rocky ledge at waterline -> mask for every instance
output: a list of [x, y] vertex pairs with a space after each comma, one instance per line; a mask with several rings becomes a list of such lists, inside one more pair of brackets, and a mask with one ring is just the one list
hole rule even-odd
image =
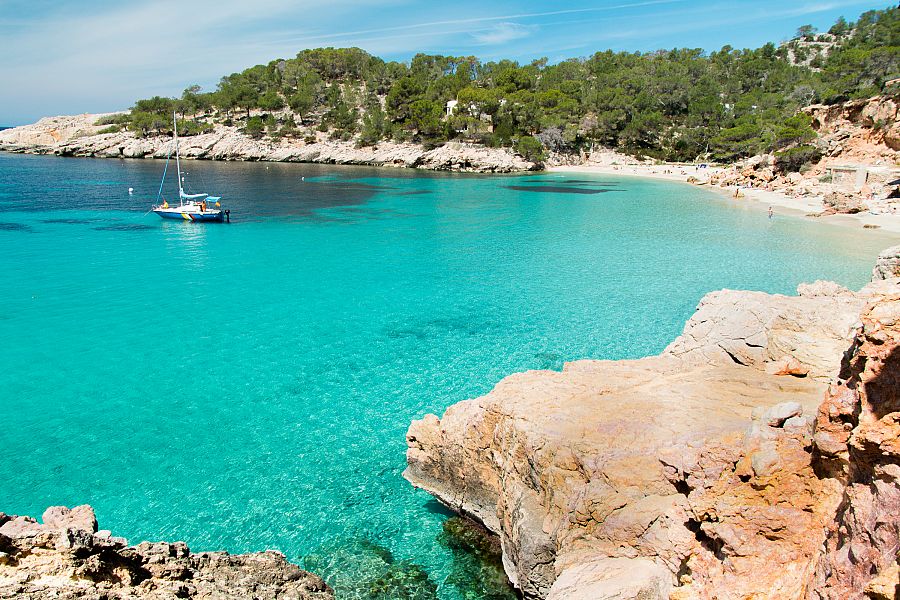
[[606, 361], [584, 360], [566, 364], [562, 372], [534, 371], [509, 376], [484, 397], [454, 404], [440, 417], [429, 415], [409, 427], [406, 478], [460, 513], [480, 521], [500, 537], [505, 571], [526, 597], [558, 600], [651, 599], [892, 599], [899, 597], [897, 557], [900, 527], [900, 278], [881, 278], [890, 259], [888, 251], [876, 270], [876, 280], [857, 294], [827, 281], [802, 286], [794, 297], [725, 290], [706, 295], [682, 334], [660, 355], [637, 360]]
[[[491, 148], [467, 143], [451, 142], [430, 150], [421, 145], [410, 143], [380, 142], [374, 146], [357, 147], [352, 141], [329, 140], [326, 134], [318, 133], [315, 141], [310, 143], [297, 138], [269, 139], [253, 139], [235, 128], [217, 124], [212, 132], [179, 139], [181, 156], [194, 159], [293, 162], [402, 167], [467, 172], [512, 172], [532, 170], [540, 167], [505, 148]], [[104, 128], [95, 124], [102, 114], [86, 114], [74, 116], [46, 117], [33, 124], [0, 131], [0, 150], [23, 153], [112, 158], [165, 158], [171, 149], [171, 136], [138, 138], [131, 132], [97, 133]]]
[[94, 513], [90, 506], [82, 505], [74, 508], [50, 507], [43, 513], [42, 524], [29, 517], [0, 514], [0, 598], [26, 598], [164, 599], [177, 598], [234, 599], [255, 598], [261, 600], [284, 598], [295, 600], [333, 600], [334, 594], [322, 579], [288, 562], [282, 554], [272, 551], [240, 555], [217, 552], [191, 553], [185, 543], [145, 542], [129, 548], [124, 539], [111, 536], [110, 531], [98, 531]]

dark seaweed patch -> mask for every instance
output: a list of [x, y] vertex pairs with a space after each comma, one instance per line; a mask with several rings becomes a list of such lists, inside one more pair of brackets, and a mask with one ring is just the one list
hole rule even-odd
[[103, 226], [95, 227], [92, 229], [99, 231], [137, 231], [152, 230], [157, 228], [148, 225], [140, 224], [114, 224]]
[[0, 222], [0, 231], [11, 231], [30, 232], [34, 231], [32, 227], [28, 225], [19, 223]]
[[596, 194], [605, 193], [618, 190], [604, 189], [593, 189], [576, 187], [541, 185], [513, 185], [511, 186], [502, 186], [508, 189], [520, 191], [551, 193], [586, 194]]
[[52, 219], [42, 219], [40, 222], [50, 224], [88, 224], [98, 221], [95, 219], [89, 219], [67, 218], [54, 218]]
[[616, 183], [610, 183], [594, 180], [564, 179], [528, 178], [530, 179], [526, 179], [527, 183], [545, 183], [569, 185], [576, 184], [583, 185], [606, 186], [612, 186], [619, 185]]
[[320, 575], [335, 589], [339, 598], [352, 598], [426, 600], [437, 600], [437, 586], [423, 567], [410, 561], [394, 557], [389, 549], [373, 541], [362, 538], [352, 539], [337, 539], [315, 553], [307, 554], [303, 560], [303, 567]]

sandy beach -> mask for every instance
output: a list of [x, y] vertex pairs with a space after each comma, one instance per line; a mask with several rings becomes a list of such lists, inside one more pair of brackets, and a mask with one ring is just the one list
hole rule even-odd
[[[762, 209], [772, 206], [776, 214], [785, 213], [824, 222], [854, 227], [862, 229], [868, 224], [871, 229], [900, 235], [900, 214], [874, 214], [869, 212], [854, 214], [838, 214], [819, 217], [809, 215], [823, 212], [824, 206], [821, 197], [792, 197], [779, 192], [753, 188], [741, 188], [742, 198], [734, 198], [735, 188], [704, 184], [703, 187], [722, 194], [737, 202], [751, 201]], [[548, 167], [547, 172], [596, 174], [652, 178], [689, 184], [687, 180], [692, 176], [704, 182], [713, 174], [724, 171], [724, 168], [716, 167], [705, 169], [679, 165], [581, 165]]]

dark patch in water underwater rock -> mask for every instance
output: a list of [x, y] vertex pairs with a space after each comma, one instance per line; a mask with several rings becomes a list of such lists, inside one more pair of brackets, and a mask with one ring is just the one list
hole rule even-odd
[[509, 190], [522, 191], [546, 193], [588, 194], [591, 195], [612, 192], [621, 190], [603, 189], [592, 189], [579, 187], [543, 185], [512, 185], [508, 186], [502, 186]]
[[156, 227], [143, 224], [115, 224], [96, 227], [92, 229], [99, 231], [143, 231], [156, 229]]
[[315, 569], [335, 590], [338, 598], [345, 600], [438, 600], [437, 587], [423, 567], [408, 560], [397, 560], [387, 548], [368, 539], [361, 538], [353, 540], [339, 540], [333, 545], [320, 549], [319, 553], [308, 555], [304, 561], [305, 569]]
[[30, 232], [34, 232], [34, 230], [31, 226], [24, 224], [18, 223], [4, 222], [0, 222], [0, 231], [9, 231]]
[[437, 514], [449, 517], [455, 516], [457, 514], [443, 504], [434, 499], [429, 499], [424, 503], [423, 507], [428, 513]]
[[386, 328], [385, 335], [390, 339], [414, 338], [422, 340], [452, 335], [469, 337], [482, 335], [487, 331], [495, 330], [503, 326], [499, 322], [486, 318], [482, 315], [473, 314], [458, 316], [438, 317], [413, 321], [403, 321], [392, 327]]
[[442, 533], [438, 537], [438, 542], [449, 549], [453, 558], [452, 572], [445, 582], [457, 589], [464, 598], [477, 598], [481, 600], [517, 600], [519, 596], [508, 580], [502, 565], [501, 550], [499, 537], [492, 534], [482, 526], [468, 519], [456, 516], [447, 520], [444, 524]]
[[91, 219], [69, 218], [52, 218], [50, 219], [41, 219], [40, 222], [48, 224], [90, 224], [98, 221], [100, 219]]
[[528, 178], [523, 179], [528, 183], [542, 183], [568, 185], [589, 185], [603, 187], [618, 186], [619, 182], [606, 182], [594, 180], [572, 179], [566, 179]]

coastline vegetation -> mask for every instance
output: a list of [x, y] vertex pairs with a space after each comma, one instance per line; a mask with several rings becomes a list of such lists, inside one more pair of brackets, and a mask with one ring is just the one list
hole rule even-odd
[[137, 101], [130, 112], [100, 119], [106, 133], [126, 129], [140, 136], [170, 133], [172, 111], [179, 113], [179, 134], [193, 135], [211, 131], [216, 123], [238, 126], [252, 138], [298, 137], [308, 142], [318, 139], [315, 132], [368, 147], [384, 140], [413, 141], [434, 147], [452, 139], [512, 148], [530, 160], [540, 161], [550, 152], [577, 153], [599, 145], [659, 160], [733, 160], [763, 152], [780, 151], [786, 165], [807, 160], [815, 154], [810, 118], [799, 112], [800, 107], [895, 92], [891, 80], [900, 76], [900, 7], [864, 13], [855, 24], [840, 18], [828, 32], [819, 34], [810, 26], [801, 27], [790, 42], [740, 50], [727, 46], [713, 52], [686, 48], [640, 53], [604, 51], [550, 65], [545, 58], [524, 64], [509, 60], [483, 62], [473, 56], [415, 55], [409, 64], [383, 60], [357, 48], [321, 48], [301, 51], [295, 58], [274, 60], [222, 78], [215, 90], [206, 92], [194, 84], [178, 98], [154, 97]]

